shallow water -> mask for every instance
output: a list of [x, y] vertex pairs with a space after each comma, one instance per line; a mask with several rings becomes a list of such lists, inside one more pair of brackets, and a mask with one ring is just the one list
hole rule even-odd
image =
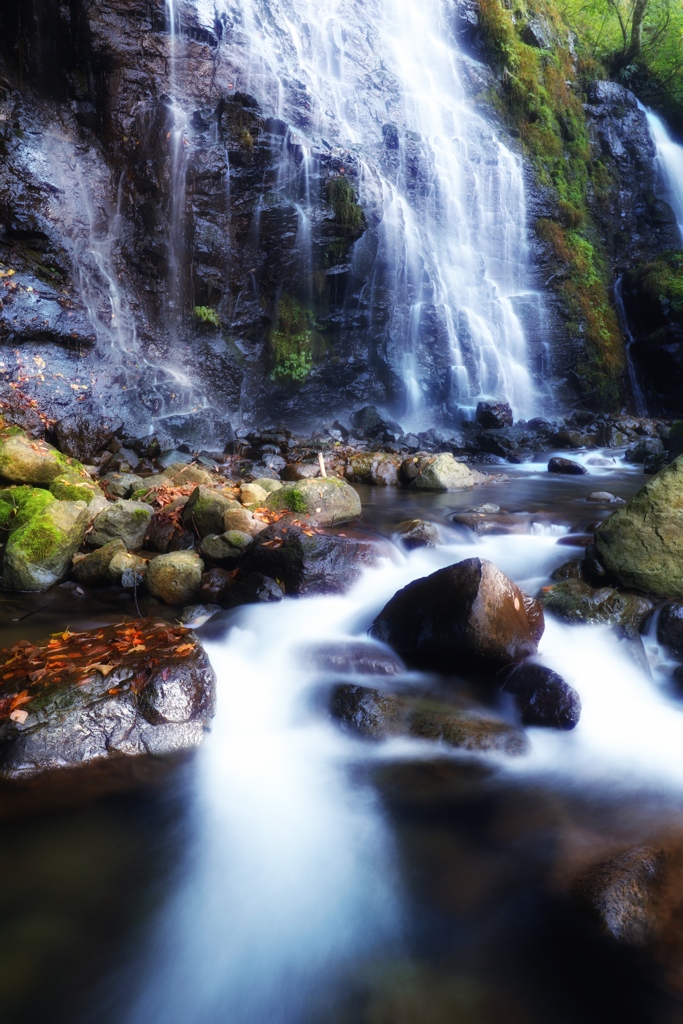
[[[585, 501], [590, 491], [609, 490], [626, 498], [645, 482], [641, 473], [617, 459], [610, 466], [590, 466], [586, 477], [556, 477], [535, 466], [504, 467], [510, 479], [451, 496], [362, 487], [364, 528], [391, 536], [400, 520], [422, 515], [442, 524], [447, 543], [436, 550], [394, 555], [342, 597], [314, 598], [227, 613], [201, 630], [219, 678], [219, 711], [200, 755], [161, 790], [11, 824], [0, 842], [6, 885], [0, 926], [5, 953], [0, 989], [8, 1020], [175, 1024], [300, 1024], [413, 1024], [633, 1020], [666, 1024], [683, 1019], [678, 1003], [656, 986], [639, 960], [598, 938], [562, 898], [562, 883], [592, 851], [651, 841], [683, 820], [683, 706], [670, 685], [666, 664], [648, 681], [602, 628], [568, 627], [549, 621], [538, 656], [577, 688], [583, 700], [583, 718], [573, 734], [530, 729], [531, 750], [524, 758], [476, 757], [415, 739], [367, 745], [342, 735], [319, 709], [328, 679], [305, 668], [300, 649], [312, 641], [362, 636], [385, 601], [407, 581], [474, 554], [488, 557], [532, 594], [562, 562], [582, 553], [573, 542], [609, 509]], [[530, 534], [476, 538], [451, 528], [449, 513], [485, 502], [539, 517]], [[121, 608], [70, 605], [63, 597], [7, 631], [93, 624], [120, 616]], [[58, 621], [67, 606], [80, 620]]]

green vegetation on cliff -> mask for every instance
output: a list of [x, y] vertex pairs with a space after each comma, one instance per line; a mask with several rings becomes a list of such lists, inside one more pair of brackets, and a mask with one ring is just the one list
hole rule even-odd
[[553, 284], [566, 312], [568, 332], [582, 339], [586, 359], [575, 368], [586, 402], [600, 408], [615, 408], [620, 402], [625, 359], [620, 327], [609, 297], [610, 275], [603, 244], [589, 209], [589, 193], [597, 199], [615, 185], [609, 167], [592, 153], [583, 103], [585, 87], [590, 79], [604, 77], [595, 62], [579, 57], [572, 35], [553, 0], [537, 0], [534, 4], [519, 0], [511, 10], [503, 0], [479, 0], [482, 35], [489, 54], [500, 71], [499, 85], [491, 98], [503, 120], [518, 131], [525, 154], [530, 159], [540, 184], [555, 191], [557, 202], [556, 218], [541, 218], [536, 225], [537, 234], [551, 249], [559, 265]]
[[275, 322], [270, 334], [270, 345], [275, 365], [270, 376], [274, 381], [301, 383], [307, 378], [312, 366], [312, 349], [314, 333], [314, 322], [311, 313], [292, 296], [287, 293], [281, 297], [277, 307]]

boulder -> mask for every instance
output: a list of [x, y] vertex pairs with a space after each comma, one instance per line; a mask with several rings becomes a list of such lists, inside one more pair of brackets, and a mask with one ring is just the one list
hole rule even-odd
[[555, 474], [574, 475], [584, 475], [588, 473], [587, 468], [576, 461], [561, 457], [552, 457], [548, 463], [548, 471]]
[[76, 582], [83, 586], [90, 587], [95, 587], [109, 584], [116, 578], [116, 574], [111, 572], [110, 566], [114, 556], [120, 553], [126, 553], [126, 547], [121, 539], [117, 538], [90, 553], [83, 556], [76, 556], [78, 560], [74, 561], [72, 575]]
[[626, 500], [606, 491], [596, 491], [589, 494], [586, 500], [590, 502], [618, 505], [624, 504]]
[[516, 756], [527, 751], [527, 743], [523, 733], [488, 710], [468, 701], [446, 702], [430, 696], [397, 695], [352, 683], [341, 683], [333, 688], [330, 701], [330, 713], [346, 731], [368, 738], [383, 739], [398, 736], [409, 736], [438, 741], [457, 748], [472, 751], [494, 751]]
[[221, 601], [222, 606], [229, 609], [243, 605], [278, 602], [284, 598], [284, 591], [277, 581], [256, 571], [244, 574], [240, 572], [223, 594]]
[[142, 548], [154, 509], [149, 505], [141, 502], [119, 499], [95, 517], [92, 524], [92, 529], [87, 538], [87, 544], [91, 547], [100, 547], [119, 537], [129, 551]]
[[512, 664], [535, 653], [544, 628], [543, 610], [539, 602], [525, 594], [491, 562], [477, 558], [470, 558], [411, 583], [396, 594], [373, 622], [370, 633], [374, 638], [386, 643], [412, 664], [428, 667], [432, 666], [453, 672], [474, 662], [491, 668]]
[[204, 469], [196, 465], [189, 465], [175, 471], [171, 470], [171, 479], [174, 487], [185, 487], [191, 485], [197, 485], [210, 488], [214, 482], [214, 477]]
[[200, 587], [204, 565], [200, 558], [194, 553], [182, 551], [159, 555], [151, 561], [147, 569], [146, 582], [147, 588], [152, 595], [166, 604], [173, 606], [189, 604]]
[[205, 602], [214, 602], [222, 605], [224, 599], [228, 591], [233, 585], [235, 572], [213, 567], [202, 575], [200, 587], [197, 598]]
[[527, 661], [515, 667], [508, 677], [504, 685], [504, 690], [512, 695], [524, 725], [552, 727], [563, 730], [571, 730], [578, 724], [581, 712], [581, 701], [578, 693], [556, 673], [544, 666]]
[[53, 429], [61, 452], [83, 462], [88, 462], [99, 452], [107, 447], [121, 423], [100, 418], [100, 414], [89, 416], [84, 413], [67, 415], [56, 422]]
[[658, 642], [668, 649], [674, 657], [683, 658], [683, 604], [679, 602], [668, 602], [661, 609], [657, 618], [656, 636]]
[[402, 461], [401, 456], [382, 452], [368, 453], [360, 452], [350, 456], [349, 464], [353, 472], [353, 480], [356, 482], [384, 486], [396, 486], [399, 482], [399, 472]]
[[483, 401], [478, 403], [475, 415], [475, 420], [485, 429], [501, 429], [507, 426], [513, 426], [513, 414], [509, 403], [494, 403]]
[[255, 486], [259, 486], [269, 494], [281, 489], [283, 485], [279, 479], [273, 479], [265, 477], [260, 477], [253, 480], [252, 483]]
[[0, 437], [0, 477], [11, 482], [47, 486], [70, 467], [76, 472], [82, 472], [81, 466], [63, 455], [45, 441], [27, 438], [23, 433]]
[[206, 536], [202, 541], [200, 550], [203, 557], [221, 567], [228, 568], [234, 568], [244, 555], [253, 542], [253, 537], [249, 534], [236, 530], [230, 530], [219, 535], [213, 534]]
[[113, 579], [121, 584], [124, 588], [134, 590], [145, 581], [149, 564], [149, 560], [141, 556], [123, 551], [118, 551], [114, 555], [109, 565], [109, 571]]
[[440, 542], [439, 528], [433, 523], [423, 520], [415, 519], [401, 522], [397, 527], [396, 532], [400, 545], [409, 550], [426, 547], [431, 548], [436, 547]]
[[94, 501], [100, 500], [100, 507], [103, 508], [101, 501], [105, 497], [100, 487], [94, 481], [80, 477], [70, 472], [59, 474], [51, 483], [49, 489], [56, 499], [70, 501], [83, 501], [89, 505]]
[[255, 537], [267, 527], [267, 523], [255, 517], [253, 513], [245, 507], [241, 506], [227, 511], [226, 511], [223, 517], [223, 532], [228, 531], [238, 531]]
[[595, 531], [595, 543], [600, 559], [617, 583], [657, 596], [683, 598], [683, 455], [651, 479], [637, 494], [606, 519]]
[[191, 550], [196, 546], [196, 536], [194, 530], [185, 526], [182, 520], [182, 510], [188, 498], [180, 498], [155, 512], [150, 521], [145, 538], [145, 547], [163, 553], [170, 551]]
[[283, 587], [287, 595], [307, 596], [315, 594], [343, 593], [355, 583], [365, 567], [375, 565], [386, 552], [378, 543], [362, 538], [343, 536], [313, 531], [286, 520], [269, 527], [259, 535], [247, 557], [248, 567], [278, 581]]
[[353, 428], [362, 435], [374, 439], [391, 440], [403, 434], [402, 426], [394, 421], [384, 419], [376, 407], [371, 405], [354, 412], [350, 417], [350, 422]]
[[143, 488], [146, 482], [143, 478], [135, 474], [129, 473], [124, 473], [112, 472], [105, 475], [102, 479], [102, 483], [108, 496], [112, 498], [130, 498], [133, 493]]
[[6, 543], [3, 562], [2, 585], [8, 589], [38, 592], [47, 590], [63, 578], [71, 565], [73, 555], [81, 546], [89, 520], [88, 507], [84, 502], [57, 501], [53, 499], [42, 510], [14, 529]]
[[233, 497], [202, 485], [195, 488], [183, 508], [182, 519], [184, 526], [188, 529], [195, 529], [199, 536], [203, 538], [211, 534], [221, 534], [224, 530], [223, 520], [226, 512], [235, 509], [241, 509], [241, 505]]
[[650, 847], [639, 847], [618, 854], [588, 869], [574, 883], [572, 893], [576, 902], [595, 922], [603, 931], [618, 941], [631, 946], [641, 947], [650, 943], [660, 932], [662, 919], [663, 883], [666, 872], [666, 855], [663, 850]]
[[0, 778], [19, 781], [70, 768], [84, 769], [102, 762], [147, 755], [162, 756], [189, 750], [199, 745], [215, 709], [215, 678], [207, 656], [191, 632], [148, 618], [87, 633], [65, 633], [37, 643], [22, 642], [0, 653], [0, 746]]
[[569, 624], [619, 625], [629, 623], [637, 625], [650, 613], [651, 605], [647, 600], [637, 595], [622, 593], [610, 587], [594, 588], [579, 579], [568, 579], [542, 588], [537, 597], [545, 611]]
[[312, 526], [324, 527], [351, 521], [361, 517], [361, 501], [355, 489], [341, 479], [329, 477], [312, 480], [302, 480], [287, 484], [269, 496], [266, 503], [267, 509], [279, 512], [288, 511]]
[[477, 478], [466, 465], [458, 461], [449, 453], [443, 453], [423, 461], [427, 463], [410, 484], [412, 488], [420, 490], [453, 491], [468, 489], [474, 486]]
[[259, 485], [252, 483], [246, 483], [241, 485], [240, 490], [240, 500], [243, 505], [252, 505], [263, 506], [268, 498], [269, 492]]

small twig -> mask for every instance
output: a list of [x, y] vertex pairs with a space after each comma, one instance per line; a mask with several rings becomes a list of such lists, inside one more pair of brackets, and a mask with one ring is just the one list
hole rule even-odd
[[321, 451], [318, 455], [318, 460], [322, 477], [326, 479], [327, 475], [323, 454]]

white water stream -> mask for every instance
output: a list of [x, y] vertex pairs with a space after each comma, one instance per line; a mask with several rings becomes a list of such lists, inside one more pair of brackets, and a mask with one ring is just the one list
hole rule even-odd
[[[348, 594], [241, 609], [226, 625], [225, 638], [207, 646], [218, 675], [218, 715], [200, 756], [192, 821], [193, 845], [176, 893], [163, 913], [144, 962], [144, 983], [126, 1020], [170, 1024], [294, 1024], [331, 1019], [338, 985], [350, 974], [386, 955], [401, 956], [404, 929], [404, 902], [390, 831], [369, 785], [352, 781], [357, 762], [467, 756], [439, 744], [404, 738], [374, 745], [351, 739], [328, 721], [324, 710], [325, 678], [308, 669], [300, 652], [313, 641], [363, 639], [376, 613], [396, 591], [410, 581], [474, 554], [490, 559], [529, 593], [535, 593], [556, 566], [582, 552], [557, 543], [563, 527], [543, 525], [543, 517], [531, 534], [450, 540], [445, 546], [396, 556], [366, 573]], [[649, 789], [655, 802], [683, 793], [683, 709], [662, 683], [646, 678], [605, 628], [567, 626], [548, 619], [537, 659], [559, 672], [580, 693], [584, 712], [574, 733], [527, 729], [532, 744], [527, 756], [481, 755], [503, 775], [568, 791], [624, 799]], [[616, 466], [591, 468], [603, 488], [624, 475]], [[547, 487], [564, 487], [566, 482], [549, 480]]]
[[649, 125], [657, 150], [658, 157], [662, 171], [662, 177], [669, 193], [668, 197], [675, 214], [682, 240], [683, 240], [683, 146], [674, 140], [662, 119], [651, 111], [646, 111]]

